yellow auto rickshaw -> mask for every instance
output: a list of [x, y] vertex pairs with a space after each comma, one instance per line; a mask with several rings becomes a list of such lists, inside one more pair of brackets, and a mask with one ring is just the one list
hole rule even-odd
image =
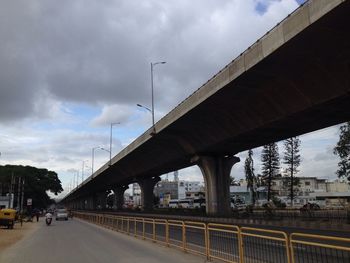
[[12, 209], [1, 209], [0, 212], [0, 226], [6, 226], [10, 229], [13, 229], [15, 222], [16, 214], [16, 210]]

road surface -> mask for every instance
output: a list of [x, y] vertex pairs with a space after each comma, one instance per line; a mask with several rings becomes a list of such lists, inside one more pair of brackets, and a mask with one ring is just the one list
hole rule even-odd
[[169, 248], [147, 241], [142, 240], [93, 225], [77, 219], [66, 221], [53, 221], [52, 225], [47, 227], [43, 221], [39, 222], [40, 226], [31, 234], [0, 254], [0, 263], [44, 263], [48, 262], [53, 263], [105, 263], [109, 262], [128, 263], [155, 263], [159, 262], [176, 263], [186, 262], [191, 263], [206, 262], [204, 257], [188, 254], [173, 248]]

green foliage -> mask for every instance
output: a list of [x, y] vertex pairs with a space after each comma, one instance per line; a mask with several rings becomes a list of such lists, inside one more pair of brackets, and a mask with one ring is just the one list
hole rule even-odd
[[262, 172], [262, 179], [267, 187], [268, 197], [267, 195], [267, 200], [270, 201], [272, 196], [271, 189], [271, 185], [273, 178], [275, 178], [279, 173], [280, 167], [279, 156], [278, 147], [277, 143], [270, 143], [270, 144], [263, 146], [262, 153], [261, 152]]
[[300, 165], [301, 160], [300, 151], [300, 146], [301, 140], [297, 137], [292, 137], [290, 138], [285, 140], [284, 143], [285, 148], [283, 160], [283, 163], [287, 165], [286, 172], [290, 175], [294, 175], [298, 173], [299, 172], [298, 168]]
[[[9, 190], [12, 174], [15, 178], [15, 182], [18, 182], [18, 178], [20, 177], [25, 180], [24, 195], [25, 193], [24, 200], [28, 198], [32, 198], [33, 202], [33, 207], [43, 208], [53, 202], [46, 192], [50, 192], [56, 195], [63, 191], [60, 180], [55, 172], [45, 169], [41, 169], [29, 166], [5, 165], [7, 166], [0, 166], [0, 176], [1, 192], [6, 194]], [[13, 190], [17, 191], [18, 187], [17, 185]]]
[[286, 203], [282, 202], [283, 201], [278, 198], [274, 197], [273, 197], [272, 202], [273, 200], [273, 204], [277, 207], [275, 208], [286, 208]]
[[336, 156], [337, 154], [340, 158], [340, 162], [338, 162], [338, 169], [336, 172], [339, 178], [346, 178], [350, 183], [350, 122], [348, 122], [340, 127], [340, 131], [339, 140], [333, 151]]
[[286, 172], [287, 175], [290, 179], [290, 183], [286, 186], [288, 186], [289, 194], [291, 201], [292, 205], [296, 194], [296, 189], [294, 189], [294, 186], [298, 185], [300, 183], [293, 177], [299, 172], [298, 168], [300, 165], [301, 160], [300, 153], [300, 139], [297, 137], [292, 137], [284, 141], [284, 146], [285, 148], [283, 160], [283, 163], [287, 165]]
[[238, 186], [241, 184], [232, 176], [230, 176], [230, 185], [233, 186]]
[[254, 151], [250, 150], [248, 151], [248, 155], [245, 161], [244, 168], [246, 181], [247, 183], [247, 189], [249, 189], [252, 194], [252, 201], [254, 207], [256, 200], [256, 187], [258, 186], [257, 183], [257, 179], [254, 172], [254, 166], [253, 157], [253, 152]]

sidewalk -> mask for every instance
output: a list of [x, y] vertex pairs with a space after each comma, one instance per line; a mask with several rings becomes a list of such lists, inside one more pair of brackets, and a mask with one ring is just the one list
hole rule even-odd
[[39, 225], [38, 223], [34, 222], [29, 222], [23, 223], [23, 226], [21, 227], [20, 223], [16, 222], [15, 226], [14, 224], [14, 229], [9, 229], [2, 227], [0, 229], [0, 254], [7, 248], [13, 245], [23, 238], [27, 235], [31, 234]]

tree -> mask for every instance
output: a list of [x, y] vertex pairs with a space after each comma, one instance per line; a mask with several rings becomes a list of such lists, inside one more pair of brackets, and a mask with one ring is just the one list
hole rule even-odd
[[296, 192], [294, 186], [298, 186], [299, 182], [294, 176], [299, 172], [298, 168], [300, 165], [301, 160], [300, 157], [300, 148], [299, 150], [300, 144], [300, 139], [297, 137], [292, 137], [290, 138], [285, 140], [284, 143], [285, 150], [284, 152], [283, 163], [287, 165], [286, 172], [287, 176], [290, 178], [290, 182], [287, 186], [290, 194], [291, 204], [292, 207], [293, 205], [293, 201], [295, 197]]
[[[4, 166], [0, 166], [0, 183], [2, 187], [2, 192], [6, 193], [10, 191], [12, 173], [16, 179], [20, 177], [25, 180], [24, 193], [24, 201], [28, 198], [32, 198], [33, 207], [39, 208], [43, 208], [47, 206], [53, 202], [53, 201], [46, 192], [50, 192], [56, 195], [63, 191], [61, 183], [56, 173], [52, 171], [48, 171], [47, 169], [41, 169], [29, 166], [8, 165]], [[19, 187], [14, 187], [15, 191]], [[19, 197], [17, 195], [15, 198]]]
[[278, 147], [277, 143], [271, 143], [264, 146], [261, 154], [262, 170], [262, 174], [264, 183], [267, 187], [267, 200], [270, 201], [271, 197], [271, 186], [273, 178], [275, 178], [277, 174], [278, 175], [280, 168], [279, 156]]
[[245, 176], [247, 184], [247, 188], [252, 194], [252, 203], [254, 207], [256, 200], [256, 195], [257, 179], [254, 172], [254, 166], [253, 157], [253, 152], [254, 151], [250, 150], [248, 151], [248, 155], [245, 161], [244, 168], [245, 172]]
[[350, 121], [340, 127], [340, 131], [339, 140], [334, 148], [333, 152], [334, 154], [339, 156], [340, 158], [340, 162], [338, 162], [338, 169], [336, 172], [339, 178], [346, 178], [350, 183]]
[[230, 176], [230, 185], [233, 186], [238, 186], [241, 184], [232, 176]]

